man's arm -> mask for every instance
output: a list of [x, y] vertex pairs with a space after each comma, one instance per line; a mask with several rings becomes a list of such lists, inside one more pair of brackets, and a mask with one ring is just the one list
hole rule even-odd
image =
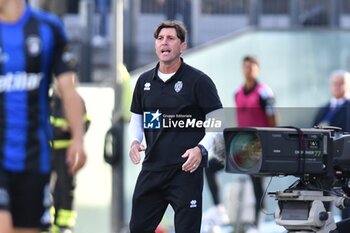
[[275, 99], [274, 95], [272, 91], [268, 86], [264, 86], [264, 88], [261, 88], [259, 91], [260, 99], [260, 103], [264, 109], [267, 116], [268, 124], [269, 127], [273, 127], [277, 126], [278, 122], [277, 124], [278, 121], [276, 113], [276, 106]]
[[273, 127], [277, 126], [277, 119], [276, 114], [275, 114], [268, 116], [268, 119], [269, 127]]
[[56, 87], [58, 90], [60, 92], [66, 118], [70, 127], [71, 135], [71, 144], [67, 151], [67, 162], [71, 173], [74, 174], [81, 168], [83, 167], [86, 161], [86, 154], [84, 148], [84, 124], [83, 120], [84, 114], [84, 108], [82, 100], [79, 94], [76, 89], [77, 76], [75, 72], [65, 72], [56, 77]]
[[[186, 162], [182, 165], [182, 169], [187, 172], [194, 172], [199, 166], [202, 162], [202, 160], [208, 161], [208, 151], [212, 148], [214, 141], [216, 137], [221, 134], [222, 135], [223, 130], [225, 127], [224, 113], [223, 108], [219, 108], [219, 109], [214, 110], [206, 114], [206, 120], [211, 119], [220, 119], [221, 121], [221, 127], [219, 128], [213, 129], [209, 129], [209, 132], [206, 132], [205, 136], [202, 138], [198, 145], [192, 148], [187, 150], [182, 156], [183, 158], [187, 158]], [[202, 155], [204, 151], [205, 155]]]
[[141, 143], [143, 139], [142, 116], [143, 115], [139, 114], [132, 113], [130, 122], [129, 127], [128, 129], [131, 140], [129, 155], [130, 158], [133, 163], [136, 164], [140, 163], [141, 159], [140, 152], [146, 150], [145, 146], [141, 144]]

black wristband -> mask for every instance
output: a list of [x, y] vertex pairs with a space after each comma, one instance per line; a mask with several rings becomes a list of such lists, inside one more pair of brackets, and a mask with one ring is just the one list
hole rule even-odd
[[203, 157], [208, 156], [208, 151], [207, 150], [203, 145], [199, 144], [197, 145], [200, 150]]

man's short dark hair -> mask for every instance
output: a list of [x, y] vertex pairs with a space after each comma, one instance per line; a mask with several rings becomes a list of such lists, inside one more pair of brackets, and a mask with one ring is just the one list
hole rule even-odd
[[164, 21], [159, 24], [154, 33], [154, 38], [157, 39], [160, 32], [163, 28], [173, 28], [176, 30], [177, 36], [180, 40], [181, 42], [185, 42], [186, 38], [186, 35], [187, 31], [185, 27], [181, 21], [174, 20], [172, 21]]
[[251, 55], [248, 55], [244, 57], [242, 61], [244, 62], [242, 63], [247, 62], [249, 62], [257, 65], [258, 66], [259, 66], [259, 62], [257, 58], [256, 57]]

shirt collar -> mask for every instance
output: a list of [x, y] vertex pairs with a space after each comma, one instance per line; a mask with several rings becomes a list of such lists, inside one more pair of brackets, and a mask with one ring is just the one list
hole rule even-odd
[[340, 106], [347, 100], [344, 98], [337, 99], [333, 97], [332, 97], [330, 101], [330, 107], [334, 107], [332, 108]]
[[[157, 72], [158, 74], [159, 65], [159, 61], [153, 71], [153, 75], [152, 79], [155, 80], [157, 78], [159, 78]], [[183, 65], [184, 67], [184, 62], [182, 57], [180, 58], [181, 60], [181, 64], [179, 68], [173, 76], [173, 77], [168, 80], [168, 81], [174, 78], [181, 69], [182, 71]]]

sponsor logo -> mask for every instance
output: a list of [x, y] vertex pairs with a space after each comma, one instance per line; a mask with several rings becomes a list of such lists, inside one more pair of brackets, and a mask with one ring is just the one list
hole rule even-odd
[[158, 109], [156, 112], [144, 112], [144, 128], [147, 129], [159, 129], [161, 125], [161, 114]]
[[64, 49], [63, 53], [62, 54], [62, 61], [70, 67], [76, 67], [77, 63], [78, 65], [78, 60], [75, 54], [74, 54], [69, 46], [66, 46]]
[[190, 203], [190, 208], [196, 208], [197, 206], [197, 201], [195, 200], [191, 200]]
[[149, 91], [151, 87], [151, 83], [148, 82], [144, 84], [144, 89], [145, 91]]
[[29, 54], [29, 55], [33, 56], [33, 57], [38, 55], [41, 52], [42, 48], [41, 42], [40, 38], [36, 35], [30, 35], [26, 40], [26, 44], [27, 50]]
[[28, 91], [38, 89], [41, 79], [42, 81], [43, 75], [40, 73], [36, 74], [32, 73], [20, 72], [16, 72], [18, 73], [8, 73], [4, 75], [0, 75], [0, 92], [22, 91]]
[[158, 110], [154, 112], [144, 112], [144, 128], [147, 129], [171, 128], [177, 129], [186, 128], [204, 128], [221, 129], [222, 125], [222, 121], [214, 118], [209, 118], [205, 120], [199, 120], [193, 117], [189, 114], [175, 114], [171, 115], [163, 114]]
[[163, 119], [162, 123], [163, 128], [221, 128], [222, 122], [219, 120], [214, 119], [216, 118], [210, 118], [204, 121], [193, 118], [180, 119], [166, 118], [163, 117]]
[[183, 82], [181, 81], [179, 81], [175, 83], [174, 88], [174, 89], [177, 93], [180, 92], [183, 86]]

